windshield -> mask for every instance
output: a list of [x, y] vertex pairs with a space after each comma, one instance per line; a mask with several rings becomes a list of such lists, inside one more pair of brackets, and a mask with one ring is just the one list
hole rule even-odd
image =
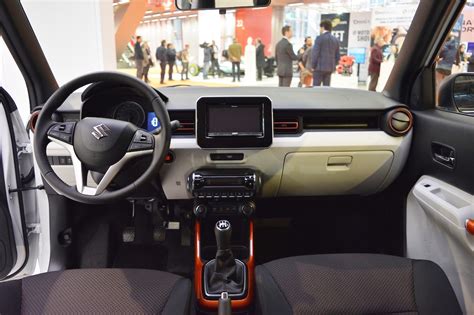
[[94, 71], [115, 70], [136, 76], [155, 87], [183, 85], [219, 87], [262, 86], [304, 88], [322, 85], [334, 87], [382, 91], [398, 57], [418, 6], [419, 0], [307, 0], [300, 2], [293, 0], [275, 0], [267, 7], [220, 10], [178, 11], [173, 0], [83, 0], [71, 1], [49, 0], [23, 0], [22, 3], [59, 84], [63, 84], [80, 75]]

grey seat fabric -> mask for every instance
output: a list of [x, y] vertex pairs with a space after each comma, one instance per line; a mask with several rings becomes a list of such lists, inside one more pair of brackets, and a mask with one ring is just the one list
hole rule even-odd
[[191, 284], [190, 280], [168, 273], [159, 271], [132, 269], [80, 269], [46, 273], [29, 277], [19, 280], [0, 283], [0, 314], [113, 314], [189, 314], [189, 307], [191, 296]]
[[257, 311], [261, 314], [462, 314], [461, 310], [453, 290], [444, 272], [433, 262], [391, 256], [370, 254], [332, 254], [328, 255], [301, 256], [281, 259], [256, 267]]

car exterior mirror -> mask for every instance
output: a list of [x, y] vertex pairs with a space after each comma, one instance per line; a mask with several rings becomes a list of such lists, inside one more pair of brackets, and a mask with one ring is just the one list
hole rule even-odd
[[474, 73], [457, 73], [446, 78], [440, 87], [439, 96], [439, 106], [443, 108], [471, 115], [474, 115]]

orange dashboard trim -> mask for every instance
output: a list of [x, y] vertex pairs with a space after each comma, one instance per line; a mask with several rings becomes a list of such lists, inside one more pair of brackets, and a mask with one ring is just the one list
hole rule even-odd
[[[195, 285], [195, 292], [199, 305], [204, 308], [212, 310], [217, 310], [219, 301], [206, 299], [203, 292], [203, 269], [204, 265], [201, 259], [200, 250], [200, 243], [201, 239], [200, 230], [201, 226], [199, 221], [196, 221], [195, 226], [195, 271], [194, 275]], [[249, 226], [249, 258], [243, 262], [247, 264], [248, 286], [248, 291], [245, 298], [238, 300], [232, 300], [232, 310], [241, 310], [249, 307], [253, 301], [254, 293], [254, 270], [255, 266], [254, 253], [254, 248], [253, 221], [250, 221]]]

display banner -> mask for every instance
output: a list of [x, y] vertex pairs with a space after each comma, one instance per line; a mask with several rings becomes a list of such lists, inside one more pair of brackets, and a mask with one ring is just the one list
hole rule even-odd
[[463, 18], [462, 24], [461, 41], [462, 42], [474, 42], [474, 7], [470, 7], [466, 6], [463, 10], [462, 14]]
[[375, 38], [384, 38], [386, 45], [396, 45], [400, 51], [408, 30], [416, 12], [418, 5], [414, 4], [415, 5], [404, 5], [374, 9], [372, 16], [372, 43]]
[[333, 28], [332, 33], [335, 37], [339, 39], [340, 45], [340, 52], [341, 56], [347, 55], [348, 42], [349, 32], [349, 25], [350, 13], [344, 13], [342, 14], [321, 14], [321, 21], [328, 20], [332, 21]]
[[401, 5], [386, 7], [377, 8], [373, 10], [372, 19], [372, 25], [379, 25], [390, 26], [393, 28], [400, 27], [409, 28], [416, 12], [418, 5], [414, 4], [412, 5]]
[[349, 29], [348, 50], [349, 54], [355, 57], [358, 64], [358, 74], [359, 82], [366, 82], [368, 75], [368, 63], [370, 51], [371, 33], [371, 26], [372, 12], [355, 12], [350, 15]]

